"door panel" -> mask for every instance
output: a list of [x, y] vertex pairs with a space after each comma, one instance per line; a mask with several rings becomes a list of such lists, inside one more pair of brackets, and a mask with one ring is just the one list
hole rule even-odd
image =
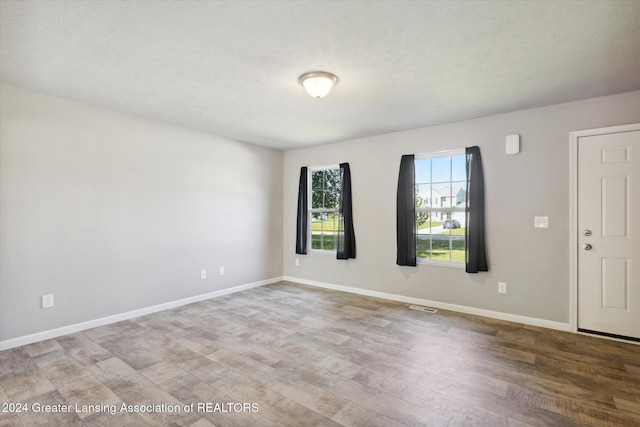
[[583, 136], [578, 139], [578, 284], [578, 328], [633, 338], [640, 338], [640, 274], [638, 266], [640, 262], [640, 240], [639, 236], [640, 218], [640, 157], [640, 131], [633, 131]]
[[628, 259], [608, 258], [602, 258], [602, 305], [604, 309], [624, 310], [629, 311], [628, 289], [629, 285], [628, 276], [628, 268], [629, 264]]
[[631, 237], [628, 234], [628, 223], [629, 217], [628, 213], [629, 201], [629, 195], [628, 176], [616, 176], [612, 177], [602, 177], [602, 196], [601, 200], [602, 224], [602, 237], [606, 239], [619, 238], [627, 239]]

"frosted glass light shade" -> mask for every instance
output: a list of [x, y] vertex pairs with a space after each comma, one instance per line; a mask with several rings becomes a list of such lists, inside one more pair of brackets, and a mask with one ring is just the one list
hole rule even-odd
[[302, 75], [299, 80], [309, 95], [318, 99], [327, 95], [338, 81], [336, 76], [327, 72], [311, 72]]

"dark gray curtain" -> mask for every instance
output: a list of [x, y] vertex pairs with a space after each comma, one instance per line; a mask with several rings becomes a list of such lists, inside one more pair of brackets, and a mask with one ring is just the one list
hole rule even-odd
[[485, 248], [485, 196], [482, 161], [479, 146], [466, 147], [467, 208], [466, 209], [466, 252], [465, 256], [467, 273], [476, 273], [482, 271], [488, 271], [488, 267]]
[[297, 214], [296, 245], [296, 254], [307, 254], [307, 227], [308, 217], [307, 213], [308, 209], [307, 167], [301, 167], [300, 173], [298, 197]]
[[348, 163], [340, 163], [341, 185], [339, 212], [340, 216], [337, 251], [337, 259], [343, 259], [356, 258], [356, 243], [353, 223], [352, 206], [352, 196], [351, 185], [350, 168]]
[[402, 155], [398, 179], [397, 200], [397, 264], [404, 266], [416, 266], [416, 240], [415, 217], [415, 172], [414, 155]]

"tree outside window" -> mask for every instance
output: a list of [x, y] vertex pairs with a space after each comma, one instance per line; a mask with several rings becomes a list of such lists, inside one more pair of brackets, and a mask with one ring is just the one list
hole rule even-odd
[[311, 206], [310, 213], [311, 248], [314, 250], [320, 250], [335, 251], [337, 247], [337, 237], [339, 222], [339, 206], [341, 181], [339, 168], [337, 165], [324, 168], [311, 169]]

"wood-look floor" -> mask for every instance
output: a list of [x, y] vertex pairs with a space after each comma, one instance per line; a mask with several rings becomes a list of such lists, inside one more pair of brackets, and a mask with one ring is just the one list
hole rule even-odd
[[[0, 413], [0, 425], [95, 426], [181, 425], [190, 426], [526, 426], [640, 426], [640, 346], [443, 311], [431, 314], [411, 310], [404, 304], [283, 282], [0, 352], [0, 402], [27, 403], [28, 413]], [[210, 412], [151, 413], [119, 412], [122, 405], [181, 405], [211, 403]], [[71, 413], [34, 413], [33, 405], [73, 406]], [[90, 411], [75, 412], [75, 405], [115, 405], [116, 413]], [[227, 403], [256, 404], [258, 411], [235, 412]]]

